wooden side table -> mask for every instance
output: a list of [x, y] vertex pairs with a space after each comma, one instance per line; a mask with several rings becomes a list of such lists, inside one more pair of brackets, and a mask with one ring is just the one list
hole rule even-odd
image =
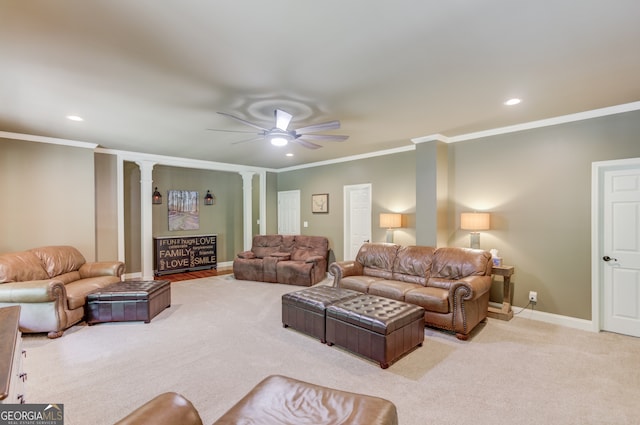
[[506, 266], [493, 266], [493, 275], [498, 275], [503, 277], [503, 297], [502, 308], [498, 308], [489, 306], [488, 311], [488, 317], [509, 321], [513, 316], [513, 312], [511, 306], [511, 277], [514, 273], [514, 266]]

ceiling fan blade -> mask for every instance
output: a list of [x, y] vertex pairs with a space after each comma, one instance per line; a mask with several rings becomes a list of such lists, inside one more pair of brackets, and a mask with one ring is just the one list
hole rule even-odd
[[313, 133], [315, 132], [336, 129], [340, 128], [340, 122], [337, 120], [333, 121], [312, 125], [295, 129], [296, 134], [302, 134]]
[[278, 109], [277, 108], [274, 112], [276, 123], [276, 127], [281, 130], [286, 131], [290, 123], [293, 116], [290, 114], [282, 110]]
[[341, 135], [330, 135], [308, 134], [304, 134], [306, 135], [301, 135], [300, 137], [308, 140], [325, 141], [329, 141], [340, 142], [344, 141], [349, 138], [349, 136]]
[[242, 140], [230, 143], [233, 144], [238, 144], [250, 142], [259, 141], [264, 140], [264, 137], [256, 137], [258, 138], [254, 138]]
[[243, 119], [227, 113], [223, 112], [217, 112], [218, 114], [223, 115], [238, 121], [242, 123], [263, 131], [267, 131], [269, 130], [265, 128], [253, 123]]
[[305, 140], [303, 139], [297, 138], [299, 139], [294, 139], [292, 142], [299, 144], [304, 147], [311, 149], [317, 149], [322, 147], [322, 146]]
[[213, 131], [222, 132], [239, 133], [243, 133], [256, 134], [260, 135], [263, 133], [257, 133], [254, 131], [247, 131], [237, 130], [233, 130], [215, 129], [209, 128], [206, 130]]

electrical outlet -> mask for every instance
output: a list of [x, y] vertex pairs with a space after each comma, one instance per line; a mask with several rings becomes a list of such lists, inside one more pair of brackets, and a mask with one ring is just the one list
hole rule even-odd
[[532, 303], [537, 303], [537, 292], [535, 291], [530, 291], [529, 294], [529, 301]]

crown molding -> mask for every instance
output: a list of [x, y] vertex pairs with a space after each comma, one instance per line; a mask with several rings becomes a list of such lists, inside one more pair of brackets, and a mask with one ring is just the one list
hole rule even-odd
[[640, 110], [640, 101], [629, 103], [561, 116], [508, 126], [482, 131], [455, 136], [446, 136], [441, 134], [437, 134], [410, 139], [414, 144], [435, 141], [441, 141], [447, 143], [452, 143], [488, 137], [498, 135], [545, 127], [606, 116], [611, 115]]
[[98, 144], [73, 140], [34, 135], [0, 131], [0, 138], [29, 141], [35, 142], [61, 145], [84, 148], [89, 149], [95, 149], [98, 145]]

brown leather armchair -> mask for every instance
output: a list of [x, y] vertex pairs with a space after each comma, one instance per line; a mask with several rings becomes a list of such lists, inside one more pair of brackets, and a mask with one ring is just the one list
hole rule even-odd
[[0, 254], [0, 307], [20, 305], [21, 309], [19, 326], [22, 332], [27, 333], [47, 332], [50, 339], [60, 337], [66, 329], [83, 319], [86, 296], [90, 292], [120, 281], [125, 268], [124, 263], [118, 261], [108, 262], [93, 262], [87, 263], [84, 257], [76, 248], [69, 246], [48, 246], [19, 252]]
[[[307, 423], [313, 423], [317, 425], [341, 424], [348, 425], [398, 425], [397, 407], [390, 401], [382, 398], [343, 391], [313, 384], [280, 375], [271, 375], [264, 379], [216, 421], [212, 425], [260, 424], [267, 425], [294, 424], [299, 423], [300, 418], [305, 418]], [[203, 425], [196, 408], [184, 397], [175, 393], [166, 393], [158, 396], [137, 409], [129, 415], [115, 425]]]

